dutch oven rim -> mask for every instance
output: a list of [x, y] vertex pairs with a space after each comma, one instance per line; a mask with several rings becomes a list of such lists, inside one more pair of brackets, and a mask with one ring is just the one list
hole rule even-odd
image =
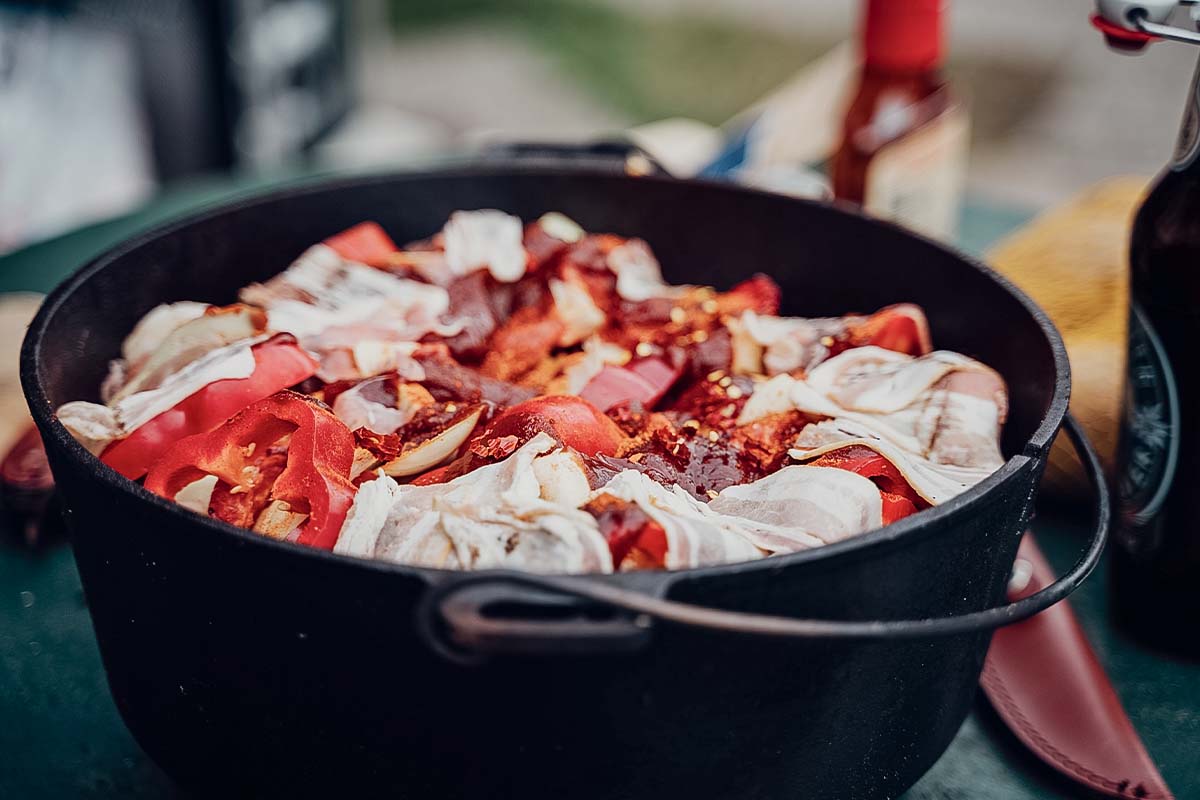
[[[344, 555], [267, 537], [191, 511], [146, 490], [141, 484], [123, 477], [82, 446], [57, 419], [40, 379], [41, 344], [53, 315], [80, 286], [113, 263], [152, 242], [208, 220], [289, 199], [406, 180], [492, 178], [507, 176], [619, 179], [658, 184], [683, 184], [721, 193], [758, 196], [852, 216], [924, 243], [956, 258], [963, 265], [983, 274], [1016, 300], [1034, 320], [1049, 345], [1055, 368], [1055, 385], [1045, 415], [1022, 449], [984, 480], [949, 501], [879, 528], [828, 545], [760, 559], [676, 570], [647, 570], [634, 573], [547, 573], [554, 576], [641, 582], [653, 578], [659, 593], [679, 582], [726, 576], [761, 570], [777, 570], [818, 561], [853, 561], [927, 535], [957, 518], [975, 512], [993, 490], [1012, 480], [1033, 461], [1045, 456], [1061, 427], [1068, 408], [1071, 385], [1070, 367], [1062, 337], [1045, 312], [1004, 276], [968, 254], [886, 220], [870, 217], [851, 204], [784, 196], [768, 191], [704, 178], [680, 179], [657, 175], [620, 176], [610, 170], [588, 167], [537, 166], [527, 163], [466, 161], [462, 163], [302, 178], [201, 207], [130, 236], [78, 267], [48, 294], [28, 328], [20, 351], [20, 377], [28, 407], [43, 436], [48, 435], [84, 470], [110, 488], [144, 502], [170, 516], [181, 526], [195, 525], [207, 535], [220, 534], [234, 537], [240, 545], [271, 548], [282, 555], [322, 559], [329, 564], [403, 575], [432, 585], [463, 572]], [[503, 575], [511, 570], [494, 568], [471, 571], [477, 575]]]

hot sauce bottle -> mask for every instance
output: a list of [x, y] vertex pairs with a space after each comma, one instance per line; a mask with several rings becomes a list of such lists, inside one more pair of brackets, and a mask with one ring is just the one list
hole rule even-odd
[[901, 222], [923, 233], [940, 238], [952, 238], [957, 222], [965, 175], [969, 128], [966, 109], [958, 103], [941, 73], [943, 61], [943, 0], [867, 0], [861, 40], [863, 62], [858, 90], [846, 114], [841, 143], [832, 163], [833, 190], [837, 198], [862, 205], [869, 213]]

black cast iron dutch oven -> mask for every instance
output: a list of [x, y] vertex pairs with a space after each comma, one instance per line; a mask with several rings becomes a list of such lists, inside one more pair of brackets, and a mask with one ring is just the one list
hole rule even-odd
[[[113, 696], [125, 721], [145, 751], [180, 784], [203, 793], [428, 798], [866, 798], [895, 796], [915, 781], [945, 750], [969, 710], [992, 628], [1027, 617], [1068, 594], [1096, 564], [1107, 525], [1107, 500], [1094, 455], [1069, 416], [1065, 427], [1089, 470], [1097, 497], [1097, 529], [1087, 554], [1058, 584], [1017, 604], [1001, 605], [1020, 536], [1027, 526], [1048, 450], [1066, 415], [1070, 379], [1062, 341], [1043, 313], [1001, 277], [958, 254], [887, 225], [824, 205], [722, 185], [618, 174], [606, 169], [509, 164], [337, 180], [278, 191], [201, 214], [139, 237], [89, 263], [50, 295], [31, 327], [21, 356], [24, 387], [63, 498], [75, 553]], [[275, 541], [193, 514], [122, 478], [80, 447], [54, 418], [53, 408], [70, 399], [92, 398], [125, 333], [156, 303], [185, 299], [230, 303], [240, 286], [278, 272], [311, 243], [365, 219], [378, 220], [398, 242], [428, 236], [456, 209], [496, 207], [528, 219], [555, 209], [593, 230], [643, 237], [652, 244], [670, 281], [728, 286], [760, 270], [783, 287], [784, 314], [822, 316], [913, 300], [926, 309], [937, 346], [969, 354], [996, 368], [1008, 382], [1012, 410], [1002, 439], [1007, 464], [983, 483], [943, 505], [837, 545], [759, 561], [676, 572], [541, 577], [494, 571], [464, 574], [352, 559]]]

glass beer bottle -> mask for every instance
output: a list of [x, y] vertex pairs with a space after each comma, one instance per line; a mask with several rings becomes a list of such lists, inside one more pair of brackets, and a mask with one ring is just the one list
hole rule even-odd
[[1195, 485], [1200, 481], [1200, 372], [1194, 366], [1200, 342], [1200, 99], [1200, 65], [1189, 94], [1174, 159], [1157, 180], [1135, 218], [1131, 248], [1131, 305], [1129, 330], [1128, 375], [1120, 441], [1117, 524], [1111, 548], [1113, 608], [1117, 621], [1130, 633], [1161, 648], [1200, 656], [1200, 493]]

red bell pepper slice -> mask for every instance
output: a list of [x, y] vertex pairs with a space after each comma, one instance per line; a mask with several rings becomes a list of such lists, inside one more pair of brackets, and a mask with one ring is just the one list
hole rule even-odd
[[390, 255], [399, 249], [382, 228], [375, 222], [369, 221], [358, 224], [327, 239], [323, 242], [345, 259], [367, 264], [384, 264]]
[[145, 474], [152, 464], [177, 441], [184, 437], [211, 430], [251, 403], [294, 385], [315, 374], [317, 363], [287, 335], [279, 335], [252, 347], [255, 364], [254, 372], [246, 378], [220, 380], [203, 387], [173, 407], [153, 418], [126, 437], [108, 446], [101, 455], [101, 460], [126, 477], [135, 480]]
[[601, 498], [599, 501], [586, 508], [596, 519], [601, 532], [609, 547], [614, 567], [619, 569], [626, 562], [638, 569], [649, 568], [661, 568], [665, 566], [667, 543], [665, 531], [659, 524], [651, 519], [636, 505], [611, 498]]
[[883, 502], [882, 523], [887, 524], [903, 518], [930, 505], [915, 492], [894, 464], [871, 448], [863, 445], [853, 445], [826, 453], [807, 464], [811, 466], [832, 467], [850, 471], [872, 480], [879, 488]]
[[287, 446], [286, 465], [271, 487], [266, 499], [286, 502], [292, 511], [309, 515], [307, 519], [289, 539], [321, 549], [332, 550], [357, 490], [349, 478], [355, 448], [353, 435], [326, 405], [308, 396], [285, 390], [250, 405], [217, 429], [178, 441], [151, 469], [144, 484], [149, 491], [173, 500], [182, 488], [207, 475], [215, 475], [225, 486], [242, 486], [247, 494], [259, 489], [260, 472], [255, 462], [283, 437], [290, 436]]
[[448, 465], [426, 472], [412, 481], [413, 485], [428, 485], [442, 483], [462, 476], [484, 465], [507, 456], [542, 431], [585, 456], [609, 455], [614, 456], [629, 439], [616, 423], [581, 397], [561, 395], [547, 395], [537, 397], [506, 409], [489, 422], [480, 434], [472, 439], [466, 453]]
[[749, 310], [761, 315], [778, 316], [781, 302], [781, 290], [777, 283], [767, 275], [759, 273], [739, 283], [726, 292], [717, 295], [716, 300], [721, 313], [736, 316], [745, 311]]
[[581, 398], [567, 395], [548, 395], [535, 398], [506, 409], [488, 424], [484, 430], [471, 444], [474, 450], [477, 442], [482, 446], [494, 439], [509, 436], [515, 436], [519, 447], [540, 432], [545, 432], [564, 444], [585, 455], [614, 455], [627, 438], [617, 425], [594, 406]]
[[871, 315], [862, 324], [848, 328], [852, 346], [870, 345], [915, 356], [928, 354], [932, 350], [931, 337], [926, 317], [920, 307], [912, 304], [897, 304], [882, 309]]

